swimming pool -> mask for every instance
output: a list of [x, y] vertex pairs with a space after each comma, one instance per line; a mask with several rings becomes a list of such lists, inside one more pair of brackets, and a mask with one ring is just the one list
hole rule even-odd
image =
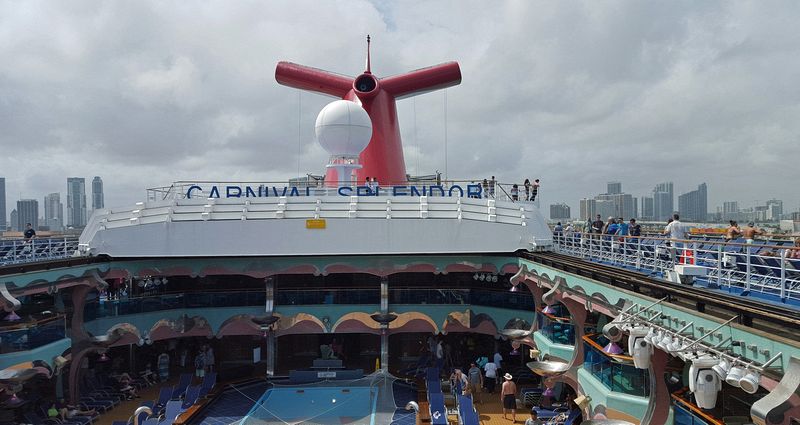
[[241, 425], [293, 424], [297, 423], [310, 424], [333, 424], [374, 425], [376, 406], [378, 398], [379, 387], [337, 387], [285, 388], [275, 387], [268, 389], [255, 404], [246, 417], [241, 421]]

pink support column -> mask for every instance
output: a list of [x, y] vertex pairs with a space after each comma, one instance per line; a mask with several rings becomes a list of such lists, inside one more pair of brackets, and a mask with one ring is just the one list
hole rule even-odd
[[651, 389], [655, 389], [655, 393], [650, 394], [648, 411], [652, 411], [649, 422], [643, 422], [643, 425], [665, 425], [669, 416], [671, 405], [671, 396], [664, 377], [666, 371], [666, 367], [669, 360], [669, 356], [665, 351], [656, 349], [651, 358], [651, 378], [656, 381], [651, 383]]

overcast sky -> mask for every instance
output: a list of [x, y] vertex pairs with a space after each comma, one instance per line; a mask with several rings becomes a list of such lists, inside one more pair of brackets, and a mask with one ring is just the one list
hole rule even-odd
[[707, 181], [712, 212], [724, 200], [739, 200], [742, 207], [774, 197], [784, 199], [786, 211], [800, 206], [800, 30], [800, 2], [592, 1], [511, 2], [227, 1], [133, 1], [0, 1], [0, 175], [7, 178], [8, 214], [19, 197], [42, 199], [47, 192], [65, 192], [69, 176], [100, 177], [105, 181], [107, 207], [143, 200], [146, 187], [167, 185], [178, 179], [274, 181], [309, 172], [323, 174], [327, 156], [314, 140], [314, 119], [330, 98], [277, 85], [273, 76], [276, 63], [282, 59], [354, 76], [364, 70], [365, 34], [373, 35], [372, 72], [381, 77], [451, 60], [461, 63], [462, 85], [398, 102], [408, 173], [425, 174], [445, 170], [444, 136], [447, 131], [449, 179], [471, 179], [494, 175], [502, 182], [542, 179], [542, 205], [564, 201], [576, 208], [579, 198], [604, 192], [607, 180], [621, 180], [625, 191], [641, 197], [661, 181], [674, 180], [676, 195]]

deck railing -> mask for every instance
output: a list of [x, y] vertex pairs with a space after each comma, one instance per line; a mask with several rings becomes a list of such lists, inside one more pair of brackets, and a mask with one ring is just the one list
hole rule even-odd
[[48, 238], [16, 239], [14, 240], [0, 240], [0, 266], [68, 258], [73, 256], [77, 252], [78, 246], [78, 236], [72, 236], [70, 237]]
[[555, 232], [554, 239], [554, 251], [589, 260], [641, 271], [664, 277], [673, 272], [676, 265], [691, 265], [703, 270], [693, 279], [701, 284], [745, 295], [757, 293], [765, 297], [782, 301], [791, 300], [800, 301], [800, 249], [791, 241], [769, 241], [757, 240], [750, 244], [737, 241], [728, 243], [706, 237], [678, 240], [655, 236], [628, 236], [573, 232]]

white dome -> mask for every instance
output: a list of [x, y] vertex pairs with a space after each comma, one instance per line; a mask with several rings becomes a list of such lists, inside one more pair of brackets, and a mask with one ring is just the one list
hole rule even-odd
[[358, 156], [368, 145], [372, 135], [372, 126], [370, 117], [364, 109], [357, 103], [345, 100], [337, 100], [326, 105], [318, 115], [315, 126], [315, 130], [319, 144], [332, 156]]

